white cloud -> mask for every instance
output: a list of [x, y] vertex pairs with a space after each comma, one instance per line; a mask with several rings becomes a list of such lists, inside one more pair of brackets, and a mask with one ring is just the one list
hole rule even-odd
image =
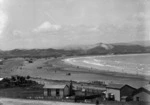
[[3, 0], [0, 0], [0, 38], [3, 36], [1, 35], [6, 25], [7, 19], [7, 17], [3, 9], [4, 9], [3, 6]]
[[3, 3], [4, 0], [0, 0], [0, 3]]
[[18, 37], [24, 36], [23, 35], [23, 33], [22, 32], [18, 30], [15, 30], [12, 32], [13, 36]]
[[61, 25], [51, 24], [50, 22], [46, 21], [32, 31], [37, 32], [43, 32], [56, 31], [61, 29]]

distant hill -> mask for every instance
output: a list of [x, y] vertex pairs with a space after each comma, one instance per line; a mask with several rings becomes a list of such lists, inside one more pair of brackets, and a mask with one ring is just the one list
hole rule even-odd
[[0, 49], [0, 56], [1, 58], [8, 57], [52, 57], [69, 56], [73, 56], [90, 55], [98, 55], [115, 54], [123, 54], [140, 53], [150, 53], [150, 46], [149, 46], [147, 41], [146, 44], [143, 42], [132, 42], [130, 43], [115, 43], [113, 44], [99, 43], [91, 45], [85, 45], [75, 46], [71, 46], [60, 49], [51, 49], [53, 48], [45, 49], [16, 49], [8, 51], [1, 51]]
[[149, 47], [150, 45], [150, 40], [145, 40], [147, 41], [136, 41], [125, 43], [113, 43], [113, 45], [138, 45], [146, 47]]

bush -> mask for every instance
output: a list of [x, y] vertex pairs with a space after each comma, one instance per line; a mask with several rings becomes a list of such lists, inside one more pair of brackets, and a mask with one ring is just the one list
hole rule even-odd
[[0, 88], [5, 88], [20, 87], [30, 87], [34, 86], [41, 87], [41, 85], [34, 81], [28, 79], [30, 79], [30, 76], [25, 77], [21, 76], [13, 76], [10, 78], [5, 78], [1, 81], [0, 82]]

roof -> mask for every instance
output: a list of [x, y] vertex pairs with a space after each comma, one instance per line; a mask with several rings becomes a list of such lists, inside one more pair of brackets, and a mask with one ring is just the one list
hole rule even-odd
[[116, 89], [120, 90], [123, 86], [126, 86], [123, 84], [110, 84], [105, 87], [107, 88]]
[[146, 89], [143, 87], [140, 88], [136, 91], [133, 93], [133, 96], [142, 92], [144, 92], [150, 94], [150, 91]]
[[104, 87], [93, 86], [89, 86], [83, 85], [85, 86], [76, 86], [76, 91], [77, 90], [79, 90], [77, 88], [84, 89], [97, 90], [103, 91], [106, 90]]
[[68, 85], [57, 85], [49, 84], [45, 84], [43, 88], [52, 89], [63, 89]]
[[135, 90], [137, 90], [137, 89], [129, 85], [125, 84], [110, 84], [105, 87], [107, 88], [120, 90], [126, 86]]
[[149, 91], [150, 91], [150, 84], [148, 84], [143, 87], [144, 88]]

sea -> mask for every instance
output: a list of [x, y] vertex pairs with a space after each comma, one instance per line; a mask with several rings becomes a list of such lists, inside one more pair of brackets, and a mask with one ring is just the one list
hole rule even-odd
[[132, 54], [118, 55], [114, 55], [98, 56], [93, 56], [83, 57], [71, 58], [64, 60], [67, 62], [74, 65], [78, 66], [82, 66], [87, 67], [92, 69], [93, 68], [97, 69], [98, 70], [102, 70], [114, 72], [118, 72], [131, 74], [140, 75], [145, 75], [150, 76], [150, 55], [149, 53], [147, 54]]

